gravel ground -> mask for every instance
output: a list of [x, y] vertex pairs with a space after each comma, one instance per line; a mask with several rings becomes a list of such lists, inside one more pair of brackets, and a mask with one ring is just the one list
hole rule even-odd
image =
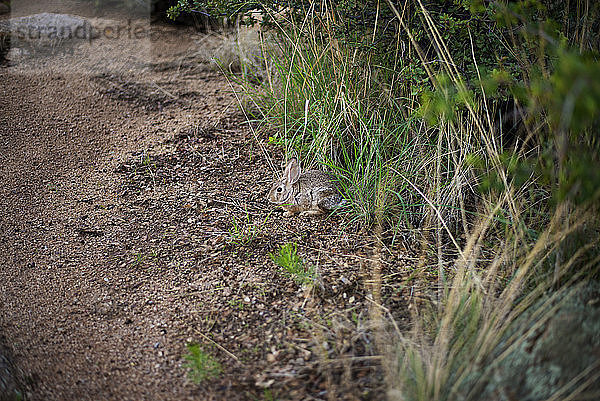
[[[314, 399], [379, 399], [384, 396], [381, 369], [366, 322], [372, 237], [345, 225], [340, 217], [286, 218], [266, 202], [265, 195], [275, 175], [268, 166], [267, 157], [279, 166], [279, 149], [267, 146], [268, 132], [253, 136], [225, 77], [194, 58], [194, 43], [209, 44], [187, 29], [180, 32], [184, 45], [154, 43], [153, 60], [134, 73], [123, 69], [81, 73], [53, 68], [41, 60], [35, 68], [0, 67], [0, 367], [6, 366], [4, 397], [10, 400], [17, 390], [30, 400], [155, 400]], [[383, 269], [385, 301], [400, 323], [404, 318], [407, 292], [392, 285], [416, 262], [405, 252], [386, 253]], [[273, 263], [268, 254], [287, 242], [298, 242], [298, 254], [317, 271], [317, 285], [308, 289], [297, 283]], [[197, 385], [190, 380], [184, 363], [187, 343], [198, 343], [222, 365], [223, 374]]]

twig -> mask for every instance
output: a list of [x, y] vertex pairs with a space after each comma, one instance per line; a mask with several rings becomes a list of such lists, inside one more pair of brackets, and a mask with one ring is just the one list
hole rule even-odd
[[243, 366], [243, 365], [237, 357], [232, 353], [216, 342], [201, 332], [200, 331], [196, 331], [199, 335], [213, 344], [228, 355], [230, 357]]
[[173, 99], [174, 99], [176, 100], [180, 98], [177, 96], [172, 94], [154, 82], [152, 82], [153, 85], [161, 91]]

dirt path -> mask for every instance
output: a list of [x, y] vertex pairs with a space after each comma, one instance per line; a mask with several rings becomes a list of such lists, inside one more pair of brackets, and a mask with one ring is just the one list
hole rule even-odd
[[[368, 240], [362, 235], [344, 233], [337, 219], [283, 219], [280, 212], [271, 213], [264, 196], [273, 176], [230, 91], [227, 80], [194, 58], [195, 52], [166, 44], [157, 49], [156, 61], [137, 73], [71, 73], [42, 66], [39, 70], [22, 72], [0, 67], [0, 342], [13, 362], [21, 389], [30, 400], [208, 400], [259, 399], [273, 395], [282, 399], [352, 399], [379, 394], [382, 385], [376, 364], [342, 358], [371, 354], [367, 332], [356, 331], [365, 311], [364, 272], [369, 253]], [[319, 272], [319, 287], [309, 294], [277, 268], [267, 255], [288, 241], [298, 242], [300, 255]], [[223, 375], [199, 385], [188, 380], [182, 357], [189, 342], [197, 342], [223, 365]], [[344, 361], [321, 365], [323, 357]]]

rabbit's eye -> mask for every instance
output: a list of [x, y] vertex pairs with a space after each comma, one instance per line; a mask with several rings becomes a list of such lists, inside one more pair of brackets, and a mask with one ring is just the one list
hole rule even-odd
[[281, 193], [282, 191], [282, 187], [278, 187], [277, 190], [278, 193]]

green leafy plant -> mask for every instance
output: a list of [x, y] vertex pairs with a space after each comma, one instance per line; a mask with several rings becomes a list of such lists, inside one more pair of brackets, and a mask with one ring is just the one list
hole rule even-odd
[[298, 284], [310, 284], [314, 282], [315, 278], [315, 274], [314, 267], [309, 265], [305, 265], [303, 261], [297, 253], [297, 243], [286, 243], [285, 245], [281, 246], [278, 252], [274, 254], [272, 253], [269, 254], [274, 263], [283, 268], [287, 275], [295, 280]]
[[188, 376], [194, 382], [198, 384], [210, 378], [216, 378], [221, 374], [222, 368], [218, 361], [209, 354], [202, 350], [199, 344], [190, 343], [186, 345], [188, 353], [183, 356], [186, 361], [184, 366], [189, 369]]

